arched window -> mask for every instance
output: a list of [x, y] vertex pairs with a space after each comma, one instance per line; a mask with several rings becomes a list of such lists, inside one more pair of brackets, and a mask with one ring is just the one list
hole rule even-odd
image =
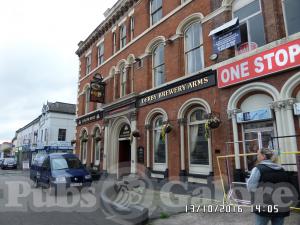
[[164, 83], [165, 81], [165, 77], [164, 58], [164, 47], [163, 43], [160, 43], [153, 51], [152, 57], [153, 65], [153, 86], [155, 87], [160, 85]]
[[189, 74], [194, 73], [200, 70], [204, 67], [203, 46], [202, 29], [201, 24], [200, 22], [196, 22], [187, 27], [184, 34], [185, 40], [185, 54], [186, 70], [186, 74]]
[[120, 97], [122, 97], [126, 95], [126, 91], [127, 75], [127, 71], [125, 65], [126, 64], [122, 64], [120, 67]]
[[189, 153], [190, 173], [201, 173], [205, 171], [204, 169], [203, 171], [203, 166], [205, 167], [209, 166], [209, 154], [208, 137], [206, 137], [205, 133], [205, 124], [206, 120], [205, 118], [206, 112], [203, 108], [199, 107], [198, 107], [194, 109], [188, 114], [188, 124], [187, 122], [188, 130], [188, 141]]
[[87, 156], [87, 149], [88, 139], [88, 135], [86, 131], [85, 130], [82, 132], [81, 139], [81, 160], [83, 164], [86, 164]]
[[94, 163], [95, 165], [99, 165], [100, 161], [100, 154], [101, 144], [101, 140], [100, 129], [98, 128], [96, 128], [94, 136]]
[[120, 48], [123, 48], [126, 44], [126, 26], [124, 23], [120, 28]]
[[154, 170], [163, 171], [166, 169], [167, 158], [166, 155], [166, 136], [162, 136], [163, 117], [162, 115], [158, 115], [153, 121], [153, 153], [154, 161], [153, 159], [154, 165], [153, 166]]
[[150, 0], [150, 7], [151, 21], [151, 25], [153, 25], [159, 21], [162, 17], [162, 0]]

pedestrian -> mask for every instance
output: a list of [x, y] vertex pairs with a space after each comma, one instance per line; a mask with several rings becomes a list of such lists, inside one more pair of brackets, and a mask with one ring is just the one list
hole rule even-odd
[[[247, 188], [252, 194], [253, 211], [255, 214], [255, 221], [256, 225], [267, 225], [270, 220], [273, 225], [284, 225], [284, 218], [290, 215], [290, 210], [289, 206], [283, 204], [279, 205], [277, 204], [283, 202], [287, 203], [286, 199], [282, 200], [284, 196], [278, 196], [278, 191], [274, 196], [274, 192], [278, 187], [285, 188], [290, 188], [287, 190], [292, 190], [293, 195], [295, 195], [295, 192], [293, 188], [290, 184], [290, 179], [289, 177], [282, 167], [282, 166], [276, 163], [276, 157], [273, 150], [267, 148], [263, 148], [258, 150], [257, 165], [252, 169], [250, 177], [247, 182]], [[294, 198], [297, 196], [293, 196], [293, 200]], [[278, 202], [278, 197], [280, 199]]]

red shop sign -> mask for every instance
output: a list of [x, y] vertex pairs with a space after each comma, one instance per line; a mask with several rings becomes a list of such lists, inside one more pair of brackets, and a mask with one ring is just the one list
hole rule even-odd
[[221, 88], [229, 86], [246, 81], [257, 78], [288, 69], [295, 67], [300, 66], [300, 39], [281, 45], [261, 53], [252, 56], [238, 61], [224, 66], [222, 66], [217, 69], [218, 77], [218, 87]]

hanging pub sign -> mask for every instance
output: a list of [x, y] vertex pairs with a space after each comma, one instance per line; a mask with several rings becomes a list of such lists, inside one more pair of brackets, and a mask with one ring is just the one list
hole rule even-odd
[[211, 31], [209, 35], [213, 37], [213, 49], [214, 53], [218, 53], [224, 50], [234, 46], [240, 43], [241, 43], [241, 37], [238, 18], [236, 18]]
[[103, 79], [101, 75], [100, 74], [96, 74], [90, 84], [90, 100], [91, 102], [104, 103], [105, 101], [105, 82], [102, 81]]
[[119, 138], [129, 138], [131, 133], [131, 129], [129, 125], [127, 124], [125, 124], [121, 129], [120, 131]]

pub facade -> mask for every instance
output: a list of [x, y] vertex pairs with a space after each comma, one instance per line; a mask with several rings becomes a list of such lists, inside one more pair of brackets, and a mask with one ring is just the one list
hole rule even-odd
[[[289, 172], [297, 174], [299, 166], [299, 157], [295, 154], [280, 154], [284, 152], [296, 152], [300, 143], [298, 136], [300, 129], [299, 111], [300, 107], [300, 17], [294, 9], [300, 6], [297, 2], [289, 0], [245, 0], [171, 0], [119, 0], [112, 8], [106, 11], [104, 20], [85, 40], [80, 42], [76, 53], [79, 57], [76, 145], [76, 152], [86, 166], [96, 168], [105, 174], [115, 175], [118, 179], [127, 174], [138, 174], [145, 171], [151, 178], [162, 179], [182, 180], [195, 183], [207, 183], [220, 173], [217, 166], [217, 156], [235, 154], [231, 167], [236, 173], [249, 170], [253, 167], [253, 159], [239, 154], [255, 152], [262, 147], [271, 147], [279, 152], [282, 163]], [[222, 163], [222, 172], [226, 173], [228, 166]]]

